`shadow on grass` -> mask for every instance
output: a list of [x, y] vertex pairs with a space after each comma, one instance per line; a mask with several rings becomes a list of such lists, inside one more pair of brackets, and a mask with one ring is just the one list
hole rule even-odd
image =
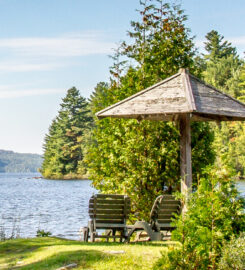
[[175, 241], [158, 241], [154, 242], [148, 241], [140, 241], [138, 242], [130, 242], [129, 245], [144, 246], [161, 247], [166, 247], [176, 245], [180, 244], [179, 243]]
[[[70, 264], [75, 263], [80, 267], [83, 269], [88, 269], [93, 266], [93, 264], [99, 261], [106, 260], [104, 261], [109, 261], [111, 256], [102, 252], [95, 250], [81, 250], [77, 251], [74, 251], [60, 252], [56, 254], [39, 261], [26, 265], [20, 266], [15, 266], [9, 269], [37, 270], [46, 269], [50, 270], [59, 268]], [[8, 269], [10, 268], [5, 268]]]
[[0, 242], [0, 259], [3, 255], [10, 254], [17, 254], [25, 252], [30, 252], [43, 247], [64, 245], [67, 246], [72, 246], [76, 245], [81, 246], [90, 246], [88, 247], [97, 246], [117, 246], [121, 245], [122, 246], [127, 245], [134, 246], [132, 245], [141, 246], [153, 246], [157, 247], [173, 245], [177, 243], [172, 241], [150, 242], [149, 241], [145, 242], [132, 242], [128, 243], [110, 242], [93, 242], [95, 243], [88, 242], [84, 242], [72, 240], [68, 240], [52, 237], [46, 237], [42, 238], [22, 239], [16, 239], [3, 242]]
[[[105, 247], [106, 250], [115, 247], [119, 247], [123, 249], [123, 247], [143, 247], [165, 247], [176, 244], [176, 242], [169, 241], [155, 242], [132, 242], [128, 243], [110, 242], [83, 242], [71, 240], [67, 240], [51, 237], [44, 238], [20, 239], [9, 240], [4, 242], [0, 242], [0, 269], [34, 269], [40, 270], [43, 269], [56, 269], [68, 264], [75, 263], [83, 269], [92, 268], [93, 264], [101, 261], [105, 263], [109, 262], [114, 256], [100, 251], [95, 247]], [[57, 246], [72, 246], [78, 246], [78, 250], [80, 245], [84, 249], [80, 250], [61, 251], [49, 256], [49, 253], [45, 258], [35, 262], [31, 261], [29, 265], [21, 265], [21, 262], [32, 257], [33, 252], [42, 252], [41, 248], [51, 248]]]

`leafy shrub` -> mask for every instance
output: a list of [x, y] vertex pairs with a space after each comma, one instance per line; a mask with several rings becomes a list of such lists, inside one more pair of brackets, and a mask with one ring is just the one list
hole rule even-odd
[[236, 270], [241, 270], [245, 269], [245, 232], [244, 232], [237, 238], [232, 237], [232, 240], [225, 245], [222, 252], [222, 256], [219, 265], [219, 269], [222, 270], [227, 270], [231, 269]]
[[244, 199], [240, 198], [237, 190], [229, 172], [226, 169], [220, 170], [214, 169], [210, 169], [206, 172], [207, 177], [201, 179], [196, 192], [190, 195], [187, 205], [188, 211], [182, 216], [175, 221], [177, 228], [172, 234], [172, 239], [178, 241], [183, 245], [179, 248], [173, 248], [166, 254], [164, 254], [160, 261], [156, 264], [155, 269], [166, 269], [170, 270], [175, 269], [217, 269], [217, 268], [225, 242], [230, 240], [233, 235], [238, 236], [245, 228], [245, 216], [243, 211], [244, 203]]
[[39, 237], [47, 237], [51, 235], [51, 232], [42, 230], [39, 229], [37, 232], [36, 236]]

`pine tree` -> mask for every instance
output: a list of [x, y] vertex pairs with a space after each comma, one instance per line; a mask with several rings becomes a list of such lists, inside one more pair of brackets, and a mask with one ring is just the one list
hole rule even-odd
[[205, 36], [207, 40], [208, 41], [204, 42], [205, 46], [205, 50], [209, 53], [205, 55], [205, 57], [206, 59], [211, 60], [213, 61], [221, 58], [225, 58], [231, 55], [237, 57], [237, 55], [236, 48], [232, 47], [230, 42], [226, 41], [223, 41], [224, 37], [214, 30], [212, 30]]
[[61, 178], [69, 176], [73, 177], [78, 177], [77, 173], [82, 171], [81, 169], [83, 158], [83, 152], [82, 147], [84, 140], [84, 134], [90, 127], [92, 119], [89, 114], [88, 103], [80, 94], [78, 90], [74, 87], [67, 91], [66, 97], [62, 99], [61, 108], [57, 116], [53, 121], [49, 129], [49, 133], [46, 135], [44, 145], [44, 160], [42, 166], [42, 174], [47, 178]]

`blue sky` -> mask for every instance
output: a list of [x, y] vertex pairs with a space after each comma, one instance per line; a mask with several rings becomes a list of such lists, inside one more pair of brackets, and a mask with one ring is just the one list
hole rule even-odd
[[[130, 29], [130, 20], [135, 20], [138, 16], [136, 10], [139, 6], [138, 0], [37, 0], [0, 0], [0, 124], [1, 128], [0, 137], [0, 149], [10, 150], [26, 153], [42, 153], [43, 138], [52, 120], [56, 116], [62, 98], [70, 87], [76, 86], [84, 97], [89, 97], [98, 81], [107, 81], [109, 76], [108, 68], [112, 63], [108, 56], [120, 41], [127, 38], [126, 31]], [[206, 34], [214, 28], [236, 47], [241, 57], [245, 48], [245, 23], [244, 16], [245, 0], [179, 0], [189, 18], [187, 24], [191, 31], [197, 45], [202, 51], [202, 45]]]

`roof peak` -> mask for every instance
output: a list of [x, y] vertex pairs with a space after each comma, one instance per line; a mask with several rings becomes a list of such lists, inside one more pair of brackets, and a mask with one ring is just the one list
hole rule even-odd
[[184, 74], [182, 73], [186, 74], [189, 74], [189, 69], [187, 68], [180, 68], [179, 71], [179, 73]]

